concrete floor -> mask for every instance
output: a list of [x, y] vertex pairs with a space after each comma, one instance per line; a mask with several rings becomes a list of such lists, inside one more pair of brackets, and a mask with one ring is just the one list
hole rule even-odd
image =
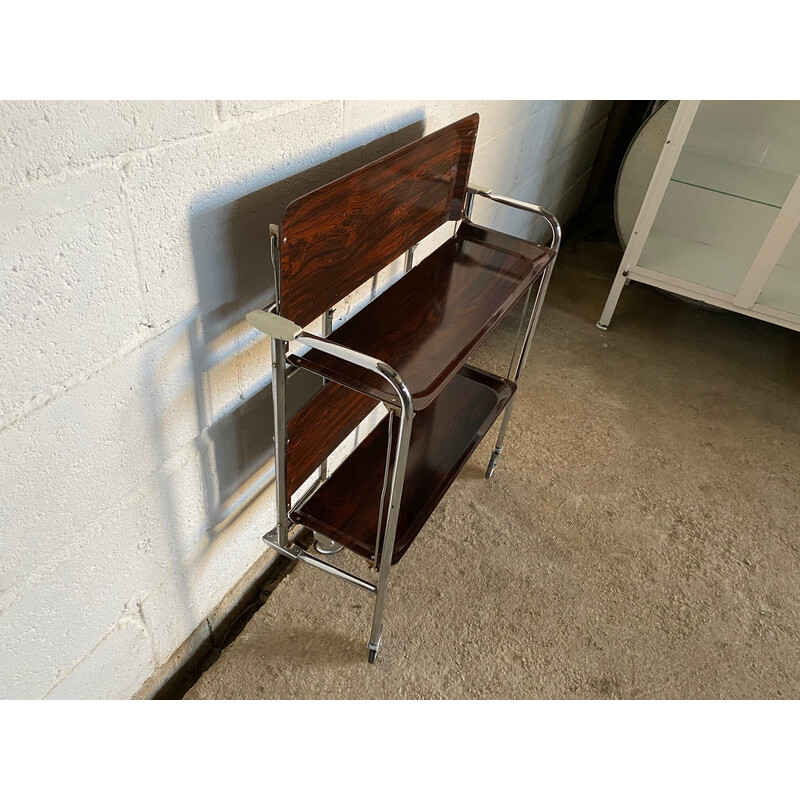
[[[800, 334], [738, 315], [703, 311], [635, 283], [625, 290], [609, 332], [595, 327], [621, 253], [612, 243], [567, 241], [552, 282], [502, 458], [491, 482], [482, 477], [495, 436], [488, 435], [392, 576], [382, 649], [376, 666], [365, 661], [372, 602], [366, 594], [302, 564], [293, 570], [186, 696], [190, 698], [796, 698], [800, 696], [800, 492]], [[517, 320], [509, 318], [482, 348], [476, 362], [499, 371], [511, 345]], [[365, 575], [363, 561], [345, 552], [335, 562]]]

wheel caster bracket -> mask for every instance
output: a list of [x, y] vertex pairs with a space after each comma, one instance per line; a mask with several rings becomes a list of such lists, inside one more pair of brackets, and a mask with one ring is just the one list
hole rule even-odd
[[485, 476], [486, 480], [487, 479], [491, 478], [496, 468], [497, 463], [503, 447], [499, 448], [495, 447], [490, 458], [487, 468]]

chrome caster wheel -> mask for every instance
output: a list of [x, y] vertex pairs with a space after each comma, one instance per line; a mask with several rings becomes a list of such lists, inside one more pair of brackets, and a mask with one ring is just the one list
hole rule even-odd
[[383, 629], [381, 628], [379, 634], [377, 638], [377, 642], [373, 644], [371, 640], [368, 643], [368, 660], [370, 664], [374, 664], [376, 662], [378, 653], [381, 646]]
[[496, 468], [497, 463], [500, 453], [497, 449], [492, 454], [489, 461], [486, 472], [485, 476], [486, 480], [491, 478]]

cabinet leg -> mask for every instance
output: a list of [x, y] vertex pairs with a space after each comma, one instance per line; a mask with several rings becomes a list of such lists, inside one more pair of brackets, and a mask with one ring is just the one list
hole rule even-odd
[[609, 326], [623, 288], [627, 285], [627, 270], [624, 265], [621, 265], [613, 283], [599, 321], [595, 325], [602, 330], [607, 330]]

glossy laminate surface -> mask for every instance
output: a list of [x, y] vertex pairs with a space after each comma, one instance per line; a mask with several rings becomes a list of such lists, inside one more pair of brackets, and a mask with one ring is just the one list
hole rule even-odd
[[472, 114], [294, 201], [285, 212], [281, 228], [281, 315], [302, 326], [308, 324], [446, 221], [461, 218], [479, 120], [478, 114]]
[[[472, 367], [463, 367], [432, 404], [414, 417], [410, 447], [392, 563], [399, 561], [472, 453], [515, 391], [513, 383]], [[291, 518], [371, 559], [375, 556], [376, 539], [387, 453], [388, 420], [380, 423], [364, 441], [302, 507], [291, 512]], [[393, 444], [397, 441], [399, 422], [392, 414]]]
[[295, 492], [311, 474], [346, 438], [377, 404], [375, 399], [338, 384], [329, 382], [296, 413], [287, 422], [287, 471], [289, 496]]
[[[554, 252], [548, 248], [463, 222], [456, 237], [449, 240], [333, 333], [328, 339], [384, 361], [398, 371], [411, 392], [416, 410], [428, 406], [468, 357], [535, 280], [542, 275]], [[380, 400], [397, 404], [396, 394], [381, 376], [312, 349], [303, 354], [290, 356], [290, 361]]]

